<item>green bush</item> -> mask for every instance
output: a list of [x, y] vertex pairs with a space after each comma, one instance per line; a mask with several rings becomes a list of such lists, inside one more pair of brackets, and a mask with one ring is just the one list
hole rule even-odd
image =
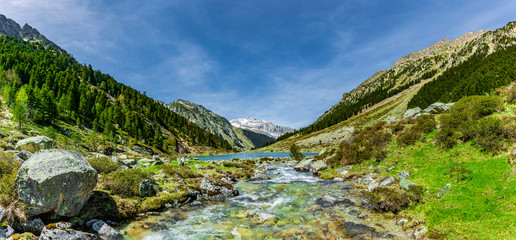
[[457, 144], [457, 133], [451, 128], [442, 128], [437, 132], [435, 136], [437, 144], [442, 148], [451, 148]]
[[21, 166], [20, 162], [14, 159], [12, 155], [1, 151], [0, 156], [0, 203], [5, 209], [5, 217], [8, 222], [26, 222], [28, 215], [28, 210], [24, 204], [18, 201], [18, 197], [16, 189], [15, 180], [18, 171]]
[[13, 156], [7, 153], [3, 152], [0, 155], [0, 202], [3, 207], [12, 202], [12, 200], [17, 198], [15, 183], [15, 179], [19, 168], [21, 167], [21, 163], [13, 158]]
[[356, 131], [355, 133], [356, 135], [351, 142], [344, 142], [340, 145], [340, 149], [342, 152], [342, 164], [346, 165], [359, 163], [366, 160], [374, 158], [378, 161], [383, 159], [386, 155], [386, 151], [384, 149], [391, 139], [392, 135], [384, 128], [385, 122], [380, 122], [370, 127], [366, 128], [361, 131]]
[[400, 134], [397, 139], [397, 142], [403, 145], [412, 145], [414, 144], [421, 139], [421, 132], [419, 131], [417, 131], [417, 129], [413, 127], [411, 127], [407, 129]]
[[290, 157], [293, 159], [298, 161], [303, 159], [306, 157], [300, 152], [300, 148], [294, 144], [290, 146]]
[[95, 158], [87, 159], [90, 164], [98, 173], [103, 174], [108, 174], [115, 171], [119, 170], [121, 166], [121, 162], [115, 162], [111, 161], [108, 157], [99, 157]]
[[406, 191], [396, 188], [380, 187], [376, 188], [371, 192], [365, 191], [361, 193], [368, 199], [370, 204], [372, 208], [376, 210], [380, 210], [386, 212], [391, 212], [396, 213], [408, 207], [412, 201], [414, 204], [422, 202], [423, 193], [423, 189], [419, 186], [413, 185]]
[[416, 124], [415, 122], [414, 128], [418, 131], [426, 134], [431, 132], [435, 130], [437, 123], [433, 115], [425, 115], [427, 114], [419, 116], [416, 120]]
[[502, 109], [502, 101], [500, 97], [494, 96], [468, 96], [470, 97], [465, 97], [456, 102], [451, 108], [450, 111], [453, 113], [464, 113], [470, 116], [473, 120], [477, 120], [481, 118], [492, 114]]
[[163, 173], [171, 177], [192, 178], [202, 177], [201, 176], [201, 175], [193, 170], [192, 169], [191, 167], [187, 165], [183, 166], [175, 166], [170, 164], [166, 164], [164, 165], [159, 166], [161, 167], [159, 168], [163, 170]]
[[138, 168], [133, 168], [135, 169], [130, 169], [118, 171], [113, 172], [107, 175], [101, 176], [101, 188], [105, 190], [110, 190], [114, 194], [119, 195], [123, 197], [133, 197], [139, 195], [139, 186], [142, 180], [146, 179], [150, 179], [152, 173], [143, 171]]
[[490, 152], [497, 153], [505, 147], [506, 137], [504, 133], [504, 126], [501, 120], [497, 118], [487, 117], [480, 120], [474, 125], [475, 133], [475, 143], [481, 147], [485, 150]]

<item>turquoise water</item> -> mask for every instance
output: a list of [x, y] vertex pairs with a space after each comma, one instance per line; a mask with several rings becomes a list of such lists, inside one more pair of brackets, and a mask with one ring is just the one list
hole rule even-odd
[[[285, 158], [290, 157], [290, 153], [288, 152], [250, 152], [248, 153], [243, 153], [229, 154], [221, 155], [203, 156], [195, 157], [201, 160], [205, 161], [220, 160], [230, 160], [235, 158], [242, 159], [257, 159], [265, 157], [280, 158]], [[304, 152], [303, 154], [307, 157], [312, 157], [318, 155], [318, 153]]]
[[[268, 165], [266, 173], [271, 180], [253, 181], [240, 181], [234, 185], [241, 195], [219, 202], [201, 202], [167, 210], [156, 216], [152, 216], [133, 222], [121, 230], [126, 233], [125, 240], [190, 240], [233, 239], [237, 240], [248, 239], [363, 239], [383, 238], [404, 239], [401, 227], [396, 225], [391, 217], [387, 217], [361, 207], [361, 198], [357, 197], [361, 190], [354, 188], [352, 183], [344, 181], [322, 180], [307, 172], [297, 172], [284, 164]], [[358, 217], [364, 213], [367, 217]]]

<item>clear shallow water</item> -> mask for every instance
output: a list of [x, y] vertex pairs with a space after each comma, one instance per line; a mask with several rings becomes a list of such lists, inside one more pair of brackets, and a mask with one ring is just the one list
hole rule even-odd
[[[285, 158], [290, 157], [290, 153], [288, 152], [250, 152], [248, 153], [243, 153], [229, 154], [221, 155], [203, 156], [195, 157], [197, 158], [204, 161], [221, 160], [230, 160], [235, 158], [242, 159], [257, 159], [265, 157], [280, 158]], [[318, 155], [318, 153], [316, 153], [304, 152], [303, 154], [307, 157], [312, 157]]]
[[[240, 195], [222, 202], [206, 203], [201, 206], [188, 205], [178, 209], [171, 209], [164, 212], [159, 216], [154, 216], [132, 223], [121, 230], [127, 233], [126, 239], [168, 240], [181, 239], [317, 239], [345, 238], [351, 233], [359, 232], [370, 226], [379, 234], [393, 233], [397, 240], [403, 235], [392, 220], [386, 221], [384, 217], [378, 214], [359, 207], [361, 200], [356, 195], [357, 190], [353, 188], [351, 183], [328, 180], [321, 180], [314, 177], [309, 173], [301, 173], [283, 165], [274, 165], [267, 173], [271, 178], [270, 180], [250, 182], [241, 181], [234, 186], [240, 191]], [[338, 200], [340, 204], [325, 204], [320, 201], [321, 197], [331, 197]], [[359, 230], [348, 230], [349, 222], [359, 224]], [[366, 213], [367, 217], [363, 219], [357, 216], [362, 213]]]

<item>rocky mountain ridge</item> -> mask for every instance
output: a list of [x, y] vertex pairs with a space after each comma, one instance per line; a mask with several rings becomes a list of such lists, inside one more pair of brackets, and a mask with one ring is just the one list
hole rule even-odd
[[19, 38], [29, 42], [38, 42], [42, 44], [46, 47], [52, 47], [57, 49], [62, 52], [65, 51], [57, 45], [49, 40], [36, 29], [25, 23], [22, 28], [18, 23], [13, 20], [8, 18], [0, 13], [0, 35], [8, 35]]
[[[314, 130], [319, 130], [345, 120], [350, 117], [357, 114], [362, 111], [384, 99], [376, 99], [376, 101], [370, 101], [366, 98], [373, 98], [371, 95], [381, 92], [387, 97], [392, 96], [410, 87], [423, 81], [430, 81], [449, 68], [457, 65], [466, 60], [475, 54], [490, 54], [498, 49], [516, 44], [516, 22], [512, 22], [503, 27], [496, 30], [469, 32], [453, 40], [443, 39], [432, 45], [426, 48], [416, 52], [408, 54], [397, 61], [387, 70], [382, 70], [376, 73], [350, 92], [344, 93], [342, 99], [335, 105], [321, 116], [314, 124], [325, 121], [329, 118], [336, 118], [329, 124], [325, 124], [320, 127], [314, 128]], [[355, 112], [346, 115], [339, 113], [339, 109], [349, 108], [352, 105], [357, 108]], [[341, 116], [331, 116], [336, 114]]]
[[250, 130], [257, 133], [261, 133], [269, 136], [275, 139], [282, 135], [286, 133], [292, 132], [295, 130], [289, 127], [279, 126], [267, 121], [255, 119], [250, 117], [234, 119], [229, 122], [236, 127]]

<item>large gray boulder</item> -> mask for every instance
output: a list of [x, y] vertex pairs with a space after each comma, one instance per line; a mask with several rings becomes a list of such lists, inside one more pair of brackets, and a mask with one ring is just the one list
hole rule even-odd
[[308, 158], [301, 161], [293, 167], [296, 171], [305, 172], [306, 172], [310, 171], [310, 167], [313, 162], [317, 161], [316, 159], [312, 158]]
[[316, 173], [320, 171], [328, 169], [328, 167], [324, 161], [320, 160], [313, 162], [310, 166], [310, 170], [312, 173]]
[[449, 109], [453, 106], [454, 103], [445, 103], [437, 102], [435, 103], [434, 103], [429, 106], [422, 111], [423, 113], [432, 114], [439, 114]]
[[204, 177], [201, 182], [200, 189], [201, 187], [201, 194], [203, 198], [209, 200], [213, 201], [217, 201], [224, 200], [231, 197], [239, 195], [238, 190], [234, 189], [232, 184], [228, 182], [221, 180], [216, 180], [218, 179]]
[[42, 149], [50, 149], [55, 148], [55, 143], [53, 139], [43, 136], [35, 136], [37, 137], [32, 137], [21, 140], [16, 144], [15, 149], [18, 150], [26, 150], [32, 153], [34, 153]]
[[72, 217], [78, 214], [90, 196], [97, 182], [97, 173], [83, 156], [77, 153], [64, 150], [52, 149], [54, 150], [44, 150], [37, 152], [22, 165], [18, 172], [15, 182], [20, 200], [28, 205], [30, 214], [35, 215], [51, 212], [59, 216], [68, 217]]
[[422, 111], [421, 108], [417, 107], [414, 107], [416, 108], [408, 109], [406, 110], [404, 114], [403, 118], [409, 118], [413, 117], [412, 118], [416, 117], [420, 115]]
[[60, 223], [50, 224], [44, 227], [38, 240], [57, 240], [55, 239], [64, 240], [90, 240], [99, 239], [96, 235], [89, 233], [84, 232], [71, 229], [71, 224], [67, 222], [58, 222]]

